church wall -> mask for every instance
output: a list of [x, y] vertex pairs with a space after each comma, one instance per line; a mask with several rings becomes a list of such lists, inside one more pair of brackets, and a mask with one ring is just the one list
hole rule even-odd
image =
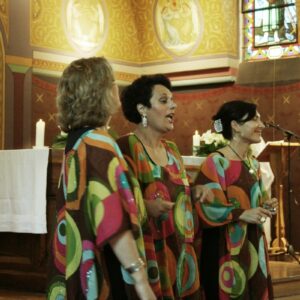
[[[238, 1], [234, 0], [198, 0], [194, 3], [200, 10], [198, 21], [200, 25], [197, 38], [189, 37], [194, 43], [187, 53], [179, 46], [172, 52], [166, 45], [168, 40], [166, 32], [162, 30], [161, 39], [155, 24], [155, 6], [163, 7], [163, 1], [108, 0], [99, 2], [103, 4], [107, 24], [103, 34], [105, 38], [102, 45], [93, 55], [104, 55], [111, 61], [116, 72], [117, 81], [121, 85], [125, 85], [141, 74], [160, 71], [169, 74], [171, 79], [176, 83], [176, 72], [184, 78], [194, 72], [213, 83], [217, 82], [212, 86], [196, 86], [177, 89], [174, 96], [178, 106], [174, 132], [167, 137], [176, 141], [183, 155], [191, 155], [192, 135], [196, 129], [202, 132], [210, 128], [212, 116], [223, 102], [236, 98], [248, 99], [257, 103], [262, 117], [269, 121], [273, 121], [299, 134], [300, 115], [297, 104], [299, 100], [299, 79], [295, 79], [293, 83], [284, 82], [284, 75], [281, 76], [282, 86], [274, 86], [275, 81], [269, 83], [264, 87], [260, 87], [257, 81], [247, 86], [241, 86], [234, 83], [238, 66], [239, 58]], [[12, 0], [2, 1], [4, 6], [0, 8], [1, 32], [3, 39], [5, 63], [5, 105], [4, 124], [2, 128], [5, 149], [15, 148], [14, 141], [20, 132], [20, 148], [30, 148], [34, 143], [36, 121], [41, 117], [46, 123], [45, 145], [50, 146], [59, 130], [55, 122], [55, 93], [57, 80], [68, 61], [86, 55], [76, 47], [76, 40], [71, 40], [66, 34], [62, 8], [69, 1], [57, 0], [33, 0], [29, 1]], [[121, 135], [133, 129], [119, 113], [112, 119], [111, 128]], [[299, 155], [295, 154], [293, 167], [295, 195], [300, 194], [298, 185], [299, 175]], [[264, 132], [266, 140], [274, 140], [282, 138], [278, 133], [268, 129]], [[22, 104], [21, 112], [23, 120], [21, 126], [17, 127], [16, 106]], [[293, 230], [293, 242], [296, 249], [300, 249], [300, 242]], [[218, 79], [233, 73], [233, 79], [219, 83]], [[14, 74], [23, 74], [23, 81], [15, 81]], [[15, 99], [16, 91], [23, 91], [21, 99]], [[224, 73], [219, 74], [222, 69], [228, 70]], [[294, 209], [293, 215], [299, 210]], [[297, 219], [295, 214], [293, 220]]]
[[[100, 49], [95, 52], [96, 56], [103, 55], [112, 60], [121, 62], [126, 65], [168, 62], [180, 59], [182, 53], [186, 54], [183, 60], [193, 57], [216, 55], [238, 57], [238, 6], [236, 1], [209, 0], [181, 1], [186, 7], [185, 12], [186, 16], [176, 22], [171, 16], [171, 8], [168, 16], [171, 21], [167, 21], [162, 17], [168, 7], [167, 3], [173, 1], [156, 0], [142, 1], [120, 0], [111, 0], [109, 1], [100, 1], [104, 10], [105, 28], [103, 34], [105, 41]], [[77, 54], [76, 42], [72, 42], [81, 33], [66, 34], [65, 28], [69, 19], [66, 12], [67, 7], [66, 3], [72, 1], [48, 0], [32, 0], [30, 16], [30, 44], [34, 47], [42, 48], [72, 55]], [[173, 54], [170, 47], [164, 47], [164, 43], [173, 43], [174, 49], [176, 44], [180, 47], [182, 43], [195, 42], [196, 46], [187, 54], [179, 50]], [[96, 12], [91, 7], [99, 1], [88, 1], [82, 3], [78, 10], [89, 7], [91, 16]], [[191, 17], [197, 18], [199, 27], [198, 36], [194, 37], [190, 32], [194, 30], [191, 21]], [[74, 23], [80, 22], [80, 16], [69, 16]], [[197, 10], [197, 14], [192, 16], [191, 10]], [[162, 26], [167, 26], [170, 30], [165, 30]], [[93, 25], [92, 21], [86, 25]]]

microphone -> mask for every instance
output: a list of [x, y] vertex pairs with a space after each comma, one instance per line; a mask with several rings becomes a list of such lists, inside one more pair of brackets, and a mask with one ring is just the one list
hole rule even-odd
[[279, 125], [273, 124], [275, 123], [263, 122], [266, 128], [272, 128], [279, 129]]
[[280, 125], [272, 123], [267, 122], [263, 122], [266, 128], [273, 128], [278, 130], [282, 132], [285, 136], [289, 138], [293, 136], [294, 137], [298, 138], [300, 137], [296, 135], [296, 134], [289, 130], [282, 128]]

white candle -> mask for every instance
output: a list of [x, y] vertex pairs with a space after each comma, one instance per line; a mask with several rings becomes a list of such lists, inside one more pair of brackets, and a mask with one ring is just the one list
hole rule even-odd
[[193, 154], [194, 156], [197, 152], [197, 151], [200, 147], [200, 133], [199, 135], [198, 130], [196, 130], [194, 135], [193, 136]]
[[199, 135], [198, 130], [196, 130], [194, 135], [193, 136], [193, 147], [199, 147], [200, 145], [200, 133]]
[[44, 143], [45, 127], [45, 123], [41, 118], [36, 124], [36, 132], [35, 147], [38, 148], [42, 148], [44, 147]]

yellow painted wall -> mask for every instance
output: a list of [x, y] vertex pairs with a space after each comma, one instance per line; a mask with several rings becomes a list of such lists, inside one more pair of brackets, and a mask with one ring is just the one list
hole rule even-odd
[[234, 56], [238, 56], [239, 47], [238, 42], [238, 15], [239, 17], [238, 4], [239, 1], [235, 0], [199, 0], [203, 13], [204, 22], [203, 38], [194, 54], [195, 56], [200, 55], [216, 55], [225, 54]]
[[8, 4], [8, 0], [3, 0], [1, 1], [0, 2], [0, 17], [1, 25], [2, 25], [6, 40], [8, 40], [9, 32], [9, 23]]
[[[131, 4], [131, 0], [110, 0], [104, 2], [104, 9], [106, 10], [108, 19], [108, 37], [105, 42], [102, 49], [96, 55], [103, 55], [107, 57], [125, 61], [140, 61], [140, 54], [138, 38]], [[69, 53], [76, 51], [69, 42], [64, 30], [64, 25], [62, 21], [62, 16], [63, 0], [31, 0], [31, 14], [30, 41], [32, 46], [52, 49]]]
[[[103, 5], [107, 14], [107, 18], [108, 34], [102, 48], [95, 55], [103, 55], [112, 60], [122, 62], [129, 65], [134, 64], [160, 62], [168, 62], [178, 58], [166, 51], [160, 43], [155, 30], [154, 15], [154, 7], [157, 0], [103, 0]], [[234, 0], [194, 0], [199, 2], [201, 12], [203, 29], [203, 35], [196, 49], [195, 49], [184, 58], [195, 58], [203, 56], [217, 55], [234, 57], [238, 57], [238, 1]], [[62, 14], [63, 0], [30, 0], [31, 10], [30, 41], [32, 46], [41, 48], [54, 50], [60, 53], [73, 54], [75, 50], [69, 42], [65, 34], [62, 19]]]
[[69, 44], [64, 32], [63, 25], [61, 19], [61, 14], [62, 0], [30, 0], [30, 42], [32, 46], [65, 51], [73, 51], [72, 47]]

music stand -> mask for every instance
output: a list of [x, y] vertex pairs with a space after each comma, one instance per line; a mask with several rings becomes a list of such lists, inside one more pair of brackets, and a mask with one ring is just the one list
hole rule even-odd
[[[268, 142], [266, 146], [257, 158], [261, 161], [269, 161], [271, 165], [272, 170], [275, 176], [275, 195], [278, 200], [278, 211], [276, 217], [276, 221], [275, 225], [276, 229], [275, 239], [271, 242], [271, 253], [280, 254], [287, 253], [290, 255], [300, 264], [299, 258], [295, 255], [293, 246], [289, 244], [290, 236], [291, 224], [290, 209], [290, 194], [291, 190], [290, 183], [290, 161], [291, 153], [295, 151], [300, 145], [300, 143], [294, 143], [288, 142], [281, 141], [277, 142]], [[287, 199], [288, 215], [287, 222], [288, 220], [288, 239], [286, 238], [284, 214], [283, 199], [284, 198], [283, 193], [284, 179], [287, 175], [288, 179], [288, 195]]]

